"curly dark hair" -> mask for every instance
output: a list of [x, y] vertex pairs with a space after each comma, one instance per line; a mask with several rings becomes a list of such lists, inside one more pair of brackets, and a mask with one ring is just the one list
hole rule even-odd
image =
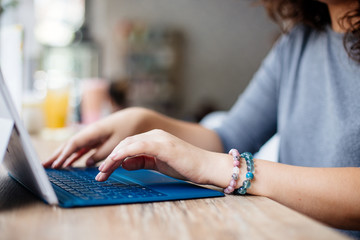
[[[313, 0], [260, 0], [265, 7], [269, 15], [274, 21], [278, 23], [281, 28], [284, 32], [288, 32], [292, 27], [298, 24], [303, 24], [317, 30], [324, 30], [327, 25], [331, 24], [331, 21], [327, 5], [321, 2]], [[338, 20], [342, 27], [343, 25], [349, 26], [346, 32], [343, 39], [344, 46], [350, 58], [351, 58], [360, 64], [360, 0], [357, 0], [358, 4], [358, 7], [346, 13], [343, 17]]]

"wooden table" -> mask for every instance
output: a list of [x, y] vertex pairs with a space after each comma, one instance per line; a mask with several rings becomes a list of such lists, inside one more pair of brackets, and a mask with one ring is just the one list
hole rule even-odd
[[[289, 240], [302, 239], [349, 239], [343, 235], [315, 221], [265, 197], [247, 196], [228, 196], [224, 197], [193, 200], [187, 200], [152, 203], [66, 209], [47, 205], [10, 178], [1, 167], [0, 174], [0, 239], [35, 239], [39, 240], [46, 239], [94, 239], [98, 240], [119, 239], [208, 239], [285, 239]], [[34, 138], [34, 144], [37, 149], [41, 159], [45, 159], [59, 143]]]

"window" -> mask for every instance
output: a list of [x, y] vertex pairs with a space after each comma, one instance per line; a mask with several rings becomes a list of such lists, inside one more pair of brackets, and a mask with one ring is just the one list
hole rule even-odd
[[35, 35], [37, 40], [42, 44], [52, 46], [65, 46], [71, 43], [74, 38], [76, 32], [82, 25], [84, 21], [85, 9], [85, 0], [35, 0], [35, 14], [36, 18]]

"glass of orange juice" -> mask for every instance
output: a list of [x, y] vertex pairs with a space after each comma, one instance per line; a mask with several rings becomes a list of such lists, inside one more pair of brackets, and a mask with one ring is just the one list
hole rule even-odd
[[69, 87], [64, 87], [57, 89], [48, 89], [45, 99], [44, 104], [45, 119], [46, 127], [53, 129], [66, 127], [67, 120], [68, 116], [70, 95], [69, 92]]
[[56, 72], [49, 72], [48, 75], [47, 89], [46, 96], [44, 100], [44, 108], [45, 124], [47, 128], [52, 129], [60, 129], [66, 127], [69, 113], [70, 93], [70, 86], [69, 81], [67, 76], [62, 73]]

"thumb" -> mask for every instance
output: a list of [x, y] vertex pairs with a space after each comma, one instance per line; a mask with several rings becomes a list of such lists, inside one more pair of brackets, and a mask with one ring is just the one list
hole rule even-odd
[[88, 159], [87, 158], [86, 165], [89, 166], [93, 166], [98, 162], [102, 161], [107, 158], [107, 157], [111, 152], [116, 144], [117, 141], [118, 140], [113, 137], [109, 139], [96, 148], [96, 150], [92, 156]]

